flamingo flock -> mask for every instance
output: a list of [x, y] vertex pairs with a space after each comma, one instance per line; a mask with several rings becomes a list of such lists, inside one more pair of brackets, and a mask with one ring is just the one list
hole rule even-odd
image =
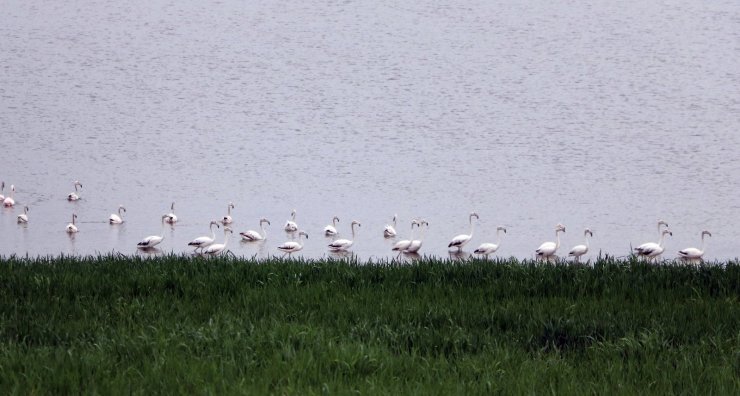
[[[205, 255], [217, 255], [226, 252], [230, 237], [233, 233], [231, 225], [235, 222], [231, 212], [236, 206], [230, 201], [227, 205], [227, 214], [217, 220], [210, 221], [209, 226], [210, 235], [202, 236], [193, 239], [187, 245], [195, 249], [193, 253]], [[429, 228], [429, 222], [420, 218], [411, 219], [408, 238], [395, 241], [391, 248], [391, 252], [413, 256], [418, 255], [423, 245], [424, 232]], [[340, 220], [338, 216], [333, 216], [330, 224], [324, 227], [323, 235], [331, 240], [326, 246], [329, 251], [335, 253], [350, 253], [357, 237], [357, 228], [361, 227], [360, 221], [354, 220], [349, 225], [351, 239], [339, 237], [338, 224]], [[665, 250], [666, 237], [673, 236], [666, 221], [661, 220], [657, 221], [658, 242], [646, 242], [634, 248], [633, 254], [648, 261], [657, 262]], [[304, 245], [303, 238], [308, 239], [308, 232], [300, 229], [296, 221], [297, 210], [293, 209], [283, 229], [292, 239], [276, 247], [286, 256], [302, 250]], [[161, 234], [143, 237], [136, 245], [141, 249], [153, 249], [164, 240], [165, 224], [173, 226], [179, 221], [175, 211], [175, 202], [171, 202], [169, 213], [161, 215]], [[474, 238], [475, 224], [481, 219], [477, 211], [468, 214], [469, 232], [453, 236], [447, 246], [450, 254], [459, 256], [463, 249]], [[557, 224], [554, 229], [556, 241], [546, 241], [534, 250], [534, 256], [541, 260], [552, 260], [556, 258], [561, 245], [560, 235], [566, 232], [566, 227], [562, 224]], [[483, 242], [472, 253], [486, 258], [498, 252], [502, 242], [502, 233], [507, 235], [507, 228], [503, 226], [496, 226], [496, 242]], [[712, 237], [711, 232], [705, 230], [700, 233], [701, 248], [690, 247], [678, 251], [678, 257], [693, 262], [701, 261], [705, 253], [706, 237]], [[272, 224], [264, 217], [259, 219], [259, 231], [251, 230], [239, 232], [242, 241], [249, 243], [264, 243], [267, 239], [266, 225]], [[585, 228], [583, 232], [584, 243], [575, 246], [568, 251], [567, 255], [577, 262], [589, 252], [590, 240], [595, 235], [590, 228]], [[8, 196], [4, 196], [5, 182], [0, 182], [0, 201], [5, 208], [11, 208], [16, 205], [15, 196], [16, 190], [15, 185], [11, 185]], [[398, 214], [393, 214], [390, 224], [385, 225], [382, 233], [384, 239], [394, 239], [398, 237]], [[120, 204], [115, 213], [109, 214], [108, 223], [113, 226], [123, 224], [126, 208]], [[74, 191], [66, 196], [67, 201], [81, 201], [82, 183], [76, 179], [73, 183]], [[77, 213], [72, 213], [71, 222], [66, 225], [65, 230], [70, 235], [78, 233]], [[29, 207], [24, 205], [23, 212], [17, 215], [17, 221], [20, 225], [29, 223]], [[222, 224], [224, 235], [223, 243], [216, 243], [215, 227], [220, 228]]]

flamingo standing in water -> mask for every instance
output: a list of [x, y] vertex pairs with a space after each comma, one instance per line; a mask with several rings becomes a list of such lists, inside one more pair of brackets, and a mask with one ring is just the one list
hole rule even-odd
[[10, 191], [10, 195], [3, 200], [3, 206], [6, 207], [12, 207], [16, 204], [15, 203], [14, 197], [15, 189], [14, 185], [11, 185]]
[[334, 236], [338, 234], [338, 232], [336, 228], [336, 223], [340, 221], [340, 219], [336, 216], [334, 216], [332, 220], [332, 224], [328, 225], [324, 228], [324, 232], [325, 236]]
[[576, 262], [580, 262], [580, 257], [585, 254], [589, 251], [589, 237], [593, 237], [592, 231], [588, 228], [584, 229], [585, 244], [575, 246], [570, 250], [569, 255], [574, 257]]
[[[668, 227], [668, 223], [660, 219], [657, 223], [658, 233], [658, 237], [661, 238], [663, 234], [662, 233], [662, 228], [663, 226]], [[641, 245], [634, 249], [640, 251], [641, 250], [649, 245], [653, 244], [655, 243], [649, 242]]]
[[253, 230], [249, 230], [245, 232], [240, 233], [240, 235], [245, 242], [251, 242], [262, 241], [266, 239], [266, 230], [264, 224], [272, 225], [267, 218], [261, 218], [259, 223], [262, 231], [262, 235], [258, 232]]
[[121, 224], [124, 222], [123, 217], [123, 213], [125, 213], [126, 209], [123, 205], [119, 205], [117, 214], [111, 214], [109, 217], [109, 224]]
[[286, 254], [290, 256], [295, 252], [299, 251], [303, 249], [303, 245], [301, 242], [301, 236], [305, 236], [308, 240], [308, 234], [301, 230], [298, 234], [298, 241], [288, 241], [277, 247], [281, 251], [285, 252], [283, 256], [284, 258]]
[[704, 230], [701, 234], [701, 249], [694, 248], [692, 247], [681, 250], [678, 253], [680, 257], [685, 259], [692, 260], [701, 260], [704, 254], [705, 250], [705, 236], [713, 237], [709, 231]]
[[663, 245], [666, 234], [672, 236], [672, 232], [668, 229], [666, 229], [661, 232], [661, 236], [659, 242], [657, 243], [652, 242], [643, 244], [634, 249], [639, 256], [646, 258], [648, 260], [652, 259], [656, 261], [663, 252], [665, 247]]
[[17, 223], [28, 223], [28, 213], [29, 209], [28, 206], [25, 206], [24, 208], [24, 212], [20, 214], [17, 215]]
[[235, 208], [234, 204], [230, 201], [227, 207], [227, 215], [223, 217], [222, 222], [223, 225], [227, 225], [232, 223], [233, 221], [231, 214], [231, 210]]
[[419, 226], [418, 220], [414, 219], [411, 223], [411, 233], [409, 239], [405, 240], [397, 241], [392, 248], [392, 251], [398, 251], [399, 258], [402, 252], [403, 253], [411, 244], [413, 240], [414, 234], [414, 226]]
[[393, 225], [386, 225], [384, 231], [384, 237], [387, 238], [391, 238], [396, 236], [397, 234], [395, 227], [396, 227], [397, 215], [395, 213], [392, 219]]
[[347, 251], [353, 244], [355, 237], [355, 230], [354, 226], [357, 225], [359, 228], [361, 225], [359, 221], [353, 220], [351, 224], [352, 238], [351, 240], [347, 239], [338, 239], [332, 242], [327, 246], [333, 251]]
[[162, 225], [162, 230], [161, 235], [154, 235], [148, 236], [143, 239], [137, 243], [137, 247], [143, 249], [147, 249], [152, 248], [157, 245], [161, 243], [164, 238], [165, 223], [166, 221], [167, 215], [162, 215], [161, 219]]
[[220, 254], [225, 251], [230, 236], [233, 232], [231, 228], [228, 227], [224, 227], [224, 244], [212, 244], [206, 247], [205, 250], [201, 249], [202, 254], [216, 255]]
[[565, 226], [561, 224], [557, 224], [555, 230], [556, 238], [556, 242], [546, 242], [542, 243], [538, 249], [536, 249], [536, 254], [538, 258], [545, 259], [549, 259], [555, 256], [556, 253], [560, 246], [560, 241], [559, 232], [565, 232]]
[[452, 247], [456, 247], [458, 249], [457, 252], [461, 252], [463, 247], [472, 239], [474, 228], [474, 224], [472, 220], [473, 216], [474, 217], [479, 220], [479, 216], [476, 212], [472, 212], [469, 216], [470, 230], [469, 234], [461, 234], [456, 236], [452, 239], [448, 245], [448, 248]]
[[164, 218], [163, 216], [165, 222], [170, 224], [174, 224], [178, 221], [178, 217], [175, 215], [174, 210], [174, 206], [175, 202], [172, 202], [171, 206], [171, 210], [170, 213], [164, 215]]
[[215, 232], [212, 227], [215, 225], [218, 229], [220, 227], [217, 221], [211, 221], [209, 226], [211, 233], [210, 237], [206, 236], [202, 236], [195, 239], [188, 243], [188, 246], [194, 246], [196, 252], [200, 248], [202, 253], [203, 248], [207, 247], [213, 244], [215, 240]]
[[67, 224], [66, 228], [66, 232], [71, 234], [79, 232], [78, 231], [78, 229], [75, 223], [76, 223], [76, 221], [77, 215], [73, 213], [72, 218], [72, 222]]
[[296, 215], [296, 211], [294, 208], [291, 213], [291, 220], [286, 221], [286, 223], [283, 229], [287, 232], [294, 232], [298, 230], [298, 227], [296, 222], [295, 221]]
[[0, 181], [0, 202], [3, 202], [5, 198], [4, 194], [3, 196], [4, 191], [5, 183], [3, 180], [1, 183]]
[[75, 191], [71, 193], [67, 196], [68, 201], [76, 201], [81, 199], [81, 197], [79, 194], [78, 185], [81, 191], [82, 187], [82, 184], [77, 180], [75, 180], [74, 183], [74, 187]]
[[498, 226], [496, 234], [497, 234], [497, 243], [483, 243], [476, 249], [474, 251], [475, 254], [483, 255], [487, 259], [489, 255], [495, 253], [499, 249], [501, 241], [501, 237], [500, 232], [503, 231], [504, 233], [508, 232], [506, 228], [502, 226]]
[[419, 240], [412, 240], [408, 247], [403, 251], [406, 253], [418, 253], [422, 246], [422, 242], [424, 234], [424, 230], [423, 226], [429, 227], [429, 223], [425, 220], [422, 219], [418, 221], [418, 225], [420, 229], [419, 232]]

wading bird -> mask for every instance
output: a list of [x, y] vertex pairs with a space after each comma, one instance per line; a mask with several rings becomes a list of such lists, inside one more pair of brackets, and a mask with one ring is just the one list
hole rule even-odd
[[171, 202], [171, 209], [170, 213], [164, 215], [164, 218], [163, 216], [165, 222], [170, 224], [174, 224], [178, 221], [178, 217], [175, 215], [174, 210], [174, 206], [175, 202]]
[[392, 219], [393, 225], [386, 225], [384, 231], [384, 237], [387, 238], [391, 238], [396, 236], [397, 234], [395, 227], [396, 227], [397, 215], [395, 213]]
[[713, 237], [709, 231], [704, 230], [701, 234], [701, 249], [694, 248], [692, 247], [681, 250], [678, 253], [681, 258], [692, 260], [701, 260], [704, 254], [705, 250], [705, 236]]
[[207, 247], [213, 244], [215, 240], [215, 232], [213, 228], [214, 224], [218, 228], [220, 227], [217, 221], [214, 220], [210, 222], [209, 227], [211, 232], [211, 236], [202, 236], [195, 239], [188, 243], [188, 247], [189, 246], [195, 247], [195, 252], [200, 248], [202, 253], [203, 248]]
[[284, 252], [283, 258], [286, 254], [290, 256], [295, 252], [299, 251], [303, 249], [303, 245], [301, 242], [301, 236], [305, 236], [308, 240], [308, 234], [301, 230], [298, 234], [298, 241], [288, 241], [277, 247], [280, 250]]
[[559, 232], [565, 232], [565, 226], [561, 224], [557, 224], [555, 230], [556, 238], [556, 242], [546, 242], [542, 243], [538, 249], [536, 249], [536, 254], [538, 258], [545, 259], [549, 259], [553, 257], [556, 253], [560, 246], [560, 241]]
[[220, 254], [225, 251], [229, 240], [230, 235], [233, 233], [232, 229], [228, 227], [224, 227], [224, 244], [212, 244], [201, 250], [202, 254], [215, 255]]
[[457, 252], [461, 252], [463, 247], [472, 239], [474, 228], [474, 224], [472, 220], [473, 216], [474, 217], [479, 220], [479, 216], [476, 212], [472, 212], [469, 216], [470, 230], [469, 234], [461, 234], [456, 236], [452, 239], [448, 245], [448, 248], [452, 247], [456, 247], [458, 249]]
[[251, 242], [262, 241], [266, 239], [266, 230], [264, 224], [271, 225], [268, 219], [262, 217], [259, 222], [260, 227], [262, 231], [262, 234], [254, 230], [249, 230], [245, 232], [240, 232], [241, 239], [247, 242]]
[[[76, 201], [81, 199], [81, 196], [79, 195], [78, 194], [82, 188], [82, 184], [77, 180], [73, 181], [75, 191], [68, 194], [67, 199], [69, 201]], [[79, 191], [78, 189], [79, 186]]]
[[291, 213], [291, 220], [287, 220], [284, 229], [287, 232], [294, 232], [298, 230], [298, 227], [296, 222], [295, 221], [296, 215], [296, 211], [294, 208]]
[[234, 204], [230, 201], [227, 207], [227, 215], [223, 217], [222, 222], [223, 225], [227, 225], [232, 223], [233, 221], [231, 214], [231, 210], [235, 208]]
[[3, 181], [1, 182], [0, 183], [0, 202], [3, 202], [5, 198], [4, 193], [5, 182]]
[[14, 197], [15, 189], [14, 185], [11, 185], [10, 190], [10, 195], [3, 200], [3, 206], [6, 207], [12, 207], [16, 204], [15, 203]]
[[109, 217], [109, 224], [121, 224], [124, 222], [123, 217], [123, 213], [125, 213], [126, 209], [123, 205], [119, 205], [117, 214], [111, 214]]
[[668, 229], [664, 229], [661, 233], [660, 239], [658, 243], [650, 242], [651, 243], [646, 243], [634, 249], [640, 257], [644, 257], [649, 260], [652, 259], [657, 260], [664, 250], [663, 244], [666, 235], [672, 236], [672, 232]]
[[403, 253], [411, 244], [413, 240], [414, 234], [414, 226], [419, 226], [418, 220], [414, 219], [411, 223], [411, 233], [409, 239], [397, 241], [392, 248], [392, 251], [398, 251], [399, 258], [402, 252]]
[[137, 243], [137, 247], [143, 249], [147, 249], [152, 248], [157, 245], [161, 243], [164, 238], [164, 232], [167, 215], [162, 215], [161, 219], [162, 225], [162, 230], [161, 235], [154, 235], [148, 236], [143, 239]]
[[73, 213], [72, 218], [72, 222], [67, 225], [65, 230], [66, 230], [67, 233], [77, 233], [78, 231], [78, 229], [75, 223], [76, 223], [76, 221], [77, 215]]
[[28, 206], [24, 206], [24, 212], [20, 214], [17, 215], [17, 223], [28, 223], [28, 213], [29, 209]]
[[333, 251], [345, 251], [349, 249], [353, 244], [355, 237], [355, 224], [359, 227], [361, 226], [360, 222], [353, 220], [351, 224], [352, 240], [346, 239], [338, 239], [332, 242], [327, 246]]
[[418, 253], [422, 246], [422, 242], [425, 228], [423, 226], [429, 227], [429, 223], [425, 220], [421, 219], [423, 220], [419, 220], [418, 225], [420, 229], [419, 232], [419, 239], [411, 241], [410, 245], [404, 250], [404, 253]]
[[500, 232], [503, 231], [504, 233], [508, 232], [506, 228], [502, 226], [498, 226], [496, 234], [497, 234], [497, 243], [483, 243], [476, 249], [474, 251], [475, 254], [483, 255], [487, 259], [489, 255], [495, 253], [499, 249], [501, 241], [501, 237]]
[[327, 236], [334, 236], [338, 234], [338, 232], [336, 228], [336, 223], [340, 221], [340, 219], [336, 216], [334, 216], [332, 220], [332, 224], [328, 225], [324, 228], [324, 235]]
[[574, 257], [576, 262], [580, 261], [580, 257], [588, 252], [589, 248], [589, 236], [593, 237], [592, 231], [588, 228], [584, 229], [585, 244], [575, 246], [570, 250], [569, 255]]

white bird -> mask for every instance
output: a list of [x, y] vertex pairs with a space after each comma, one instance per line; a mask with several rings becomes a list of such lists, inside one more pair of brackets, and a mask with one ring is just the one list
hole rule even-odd
[[262, 235], [258, 232], [253, 230], [249, 230], [245, 232], [241, 232], [240, 234], [243, 240], [249, 242], [262, 241], [266, 239], [266, 230], [264, 224], [272, 225], [267, 218], [261, 218], [259, 223], [262, 231]]
[[121, 224], [124, 222], [123, 217], [123, 213], [125, 213], [126, 209], [123, 205], [119, 205], [117, 214], [111, 214], [109, 217], [109, 224]]
[[16, 204], [15, 203], [14, 197], [15, 189], [14, 185], [11, 185], [10, 191], [10, 195], [3, 200], [3, 206], [6, 207], [12, 207]]
[[384, 231], [384, 237], [387, 238], [391, 238], [396, 236], [397, 234], [395, 227], [396, 227], [397, 215], [398, 214], [394, 214], [393, 219], [392, 218], [393, 225], [386, 225]]
[[638, 255], [644, 257], [649, 260], [653, 259], [657, 260], [664, 250], [663, 244], [665, 236], [668, 235], [672, 236], [672, 232], [668, 229], [666, 229], [661, 232], [661, 236], [659, 242], [657, 243], [652, 242], [641, 245], [635, 249]]
[[404, 252], [411, 244], [413, 240], [414, 234], [414, 226], [419, 226], [418, 220], [414, 219], [411, 223], [411, 233], [409, 239], [405, 240], [397, 241], [392, 248], [392, 251], [398, 251], [400, 256], [402, 252]]
[[177, 223], [178, 219], [174, 212], [174, 206], [175, 202], [172, 202], [171, 206], [171, 210], [170, 213], [164, 215], [164, 221], [167, 223], [172, 224]]
[[336, 228], [336, 223], [340, 221], [340, 219], [336, 216], [334, 216], [332, 220], [332, 224], [328, 225], [324, 228], [324, 235], [327, 236], [334, 236], [338, 234], [338, 232]]
[[298, 234], [298, 241], [288, 241], [277, 247], [277, 248], [286, 253], [281, 257], [285, 257], [286, 254], [290, 256], [293, 253], [299, 251], [303, 249], [303, 245], [301, 242], [301, 236], [305, 236], [308, 240], [308, 234], [301, 230]]
[[74, 184], [75, 191], [71, 193], [67, 196], [68, 201], [76, 201], [81, 199], [81, 198], [78, 194], [78, 185], [81, 191], [82, 187], [82, 185], [77, 179], [76, 181], [75, 179]]
[[66, 228], [66, 232], [71, 234], [72, 233], [77, 233], [78, 231], [78, 229], [76, 225], [75, 226], [77, 215], [73, 213], [72, 220], [72, 222], [67, 224]]
[[5, 182], [3, 181], [1, 182], [0, 183], [0, 202], [4, 201], [5, 197], [3, 194], [5, 185]]
[[229, 235], [233, 233], [232, 229], [228, 227], [224, 227], [224, 244], [211, 244], [205, 248], [205, 250], [201, 249], [202, 254], [216, 255], [220, 254], [225, 251], [229, 239]]
[[419, 235], [419, 240], [412, 240], [408, 247], [404, 251], [404, 253], [418, 253], [422, 246], [422, 242], [424, 233], [424, 228], [421, 227], [424, 226], [429, 227], [429, 223], [425, 220], [418, 220], [418, 227], [420, 228]]
[[24, 213], [18, 214], [17, 217], [17, 223], [28, 223], [28, 215], [27, 215], [29, 210], [28, 206], [25, 206], [24, 209]]
[[355, 230], [354, 226], [357, 225], [359, 228], [361, 225], [359, 221], [353, 220], [351, 224], [352, 240], [346, 239], [338, 239], [331, 242], [328, 246], [332, 251], [347, 251], [353, 244], [355, 237]]
[[232, 223], [233, 221], [231, 214], [231, 209], [235, 208], [234, 204], [230, 201], [227, 207], [227, 215], [223, 217], [222, 222], [223, 225], [227, 225]]
[[469, 214], [470, 230], [469, 234], [461, 234], [456, 236], [452, 239], [448, 245], [448, 248], [453, 247], [457, 247], [457, 252], [461, 252], [463, 247], [472, 239], [474, 228], [474, 224], [472, 220], [473, 216], [474, 218], [479, 219], [477, 212], [473, 212]]
[[188, 246], [192, 246], [195, 247], [195, 252], [199, 249], [204, 250], [202, 249], [213, 244], [215, 240], [215, 232], [212, 227], [215, 225], [218, 229], [220, 227], [217, 221], [211, 221], [209, 226], [211, 233], [210, 237], [206, 236], [202, 236], [195, 239], [188, 243]]
[[[658, 234], [658, 238], [662, 238], [662, 226], [666, 226], [666, 228], [668, 227], [668, 223], [662, 220], [657, 221]], [[649, 245], [654, 245], [654, 243], [650, 242], [641, 245], [634, 249], [640, 251], [641, 250]]]
[[584, 229], [585, 244], [575, 246], [570, 250], [569, 255], [574, 257], [576, 262], [580, 261], [580, 257], [588, 252], [589, 248], [589, 236], [593, 237], [592, 231], [588, 228]]
[[138, 248], [145, 249], [151, 248], [161, 243], [164, 237], [165, 221], [167, 215], [162, 215], [161, 219], [162, 225], [162, 231], [161, 235], [156, 235], [148, 236], [141, 240], [137, 245]]
[[705, 236], [713, 237], [709, 231], [704, 230], [701, 234], [701, 249], [693, 248], [694, 247], [683, 249], [678, 252], [680, 257], [685, 259], [696, 260], [701, 260], [704, 254], [705, 250]]
[[546, 242], [542, 243], [538, 249], [536, 249], [536, 253], [537, 257], [544, 259], [549, 259], [553, 257], [556, 253], [560, 246], [560, 241], [559, 232], [565, 232], [565, 226], [561, 224], [557, 224], [555, 230], [556, 238], [556, 242]]
[[296, 215], [296, 211], [294, 208], [291, 213], [291, 220], [286, 221], [285, 227], [284, 228], [286, 232], [294, 232], [298, 230], [298, 227], [296, 222], [295, 221]]
[[503, 231], [504, 233], [508, 232], [506, 228], [502, 226], [498, 226], [496, 234], [497, 234], [497, 243], [483, 243], [476, 249], [474, 251], [475, 254], [484, 255], [487, 260], [489, 255], [495, 253], [499, 249], [501, 241], [501, 237], [500, 232]]

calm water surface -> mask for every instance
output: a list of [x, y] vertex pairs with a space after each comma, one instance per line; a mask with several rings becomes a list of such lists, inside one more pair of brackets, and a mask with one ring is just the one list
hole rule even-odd
[[[22, 1], [2, 1], [0, 17], [0, 180], [17, 185], [17, 208], [0, 210], [0, 254], [137, 253], [136, 241], [161, 231], [160, 217], [174, 200], [180, 223], [166, 230], [162, 251], [187, 252], [186, 242], [208, 232], [208, 221], [225, 215], [227, 202], [234, 201], [235, 232], [255, 228], [262, 215], [273, 221], [265, 245], [242, 244], [234, 237], [229, 248], [237, 255], [277, 255], [276, 246], [289, 238], [281, 229], [292, 208], [298, 209], [297, 223], [311, 235], [301, 255], [319, 258], [328, 254], [321, 231], [334, 214], [341, 218], [340, 231], [347, 237], [351, 219], [363, 222], [353, 250], [361, 258], [388, 258], [393, 241], [382, 239], [383, 227], [397, 212], [401, 236], [407, 236], [411, 217], [425, 217], [430, 224], [421, 253], [446, 256], [449, 238], [468, 231], [468, 213], [475, 209], [481, 216], [468, 252], [482, 242], [495, 240], [495, 226], [508, 226], [499, 255], [529, 258], [541, 242], [554, 239], [554, 224], [566, 224], [562, 251], [582, 241], [582, 229], [593, 228], [591, 259], [600, 251], [622, 257], [635, 245], [657, 239], [656, 220], [668, 220], [675, 236], [666, 242], [668, 259], [680, 248], [699, 245], [699, 232], [711, 229], [707, 259], [726, 259], [740, 256], [740, 160], [740, 4], [736, 1], [446, 1], [401, 4], [395, 1], [313, 1], [261, 2], [143, 1]], [[112, 227], [105, 222], [121, 203], [128, 208], [125, 225]], [[73, 204], [64, 200], [76, 178], [83, 182], [82, 200]], [[73, 212], [78, 213], [80, 233], [71, 238], [63, 231]], [[19, 227], [15, 221], [24, 204], [30, 206], [30, 224]]]

